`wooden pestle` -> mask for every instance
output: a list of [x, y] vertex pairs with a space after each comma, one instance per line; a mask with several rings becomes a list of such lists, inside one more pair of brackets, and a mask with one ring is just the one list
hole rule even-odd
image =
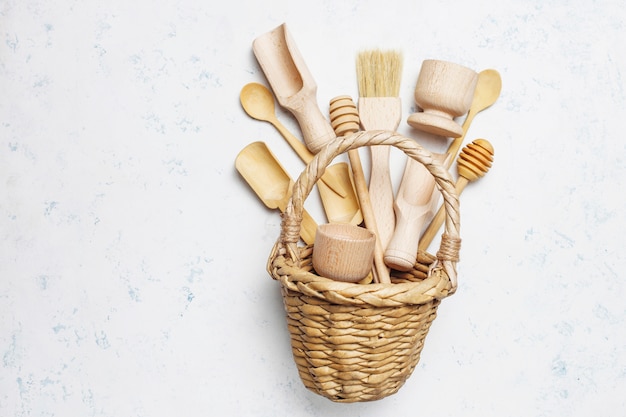
[[[462, 127], [453, 119], [468, 111], [471, 104], [478, 74], [471, 69], [452, 62], [437, 60], [425, 60], [422, 64], [414, 92], [415, 102], [421, 110], [411, 115], [407, 120], [408, 124], [417, 129], [444, 137], [457, 137], [463, 134]], [[409, 271], [414, 267], [420, 234], [425, 223], [432, 214], [437, 197], [434, 179], [425, 167], [410, 158], [406, 164], [394, 204], [394, 209], [396, 216], [396, 225], [393, 236], [386, 249], [384, 261], [393, 269], [401, 271]], [[433, 154], [443, 164], [447, 155]]]
[[[369, 230], [376, 236], [374, 255], [374, 277], [380, 283], [391, 283], [389, 270], [385, 263], [383, 258], [384, 252], [371, 203], [367, 183], [363, 171], [358, 149], [353, 149], [348, 151], [348, 155], [353, 174], [355, 187], [366, 227]], [[346, 95], [336, 97], [330, 101], [330, 115], [331, 125], [339, 138], [355, 132], [359, 131], [359, 118], [357, 109], [351, 97]]]
[[[477, 139], [465, 146], [459, 155], [457, 162], [457, 169], [459, 177], [456, 183], [456, 191], [459, 196], [468, 183], [476, 180], [485, 175], [490, 168], [493, 161], [494, 149], [490, 142], [484, 139]], [[418, 251], [423, 251], [427, 250], [434, 237], [444, 222], [445, 214], [443, 205], [438, 211], [421, 238], [418, 247]]]

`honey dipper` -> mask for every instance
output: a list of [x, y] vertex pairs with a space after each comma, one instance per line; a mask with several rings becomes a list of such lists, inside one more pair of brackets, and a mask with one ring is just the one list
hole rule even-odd
[[[485, 175], [491, 166], [493, 161], [494, 149], [490, 142], [484, 139], [477, 139], [465, 146], [460, 153], [457, 162], [457, 169], [459, 177], [456, 183], [456, 190], [459, 196], [467, 184]], [[444, 222], [445, 211], [443, 205], [438, 211], [419, 241], [418, 251], [425, 251]]]
[[[370, 198], [367, 183], [363, 171], [358, 149], [352, 149], [348, 151], [348, 155], [354, 179], [354, 183], [362, 214], [366, 228], [372, 232], [376, 237], [374, 255], [374, 268], [376, 280], [380, 283], [391, 283], [390, 278], [389, 271], [384, 262], [383, 256], [384, 252]], [[340, 137], [359, 131], [359, 115], [355, 104], [350, 96], [345, 95], [336, 97], [331, 100], [329, 109], [331, 125], [336, 135]]]

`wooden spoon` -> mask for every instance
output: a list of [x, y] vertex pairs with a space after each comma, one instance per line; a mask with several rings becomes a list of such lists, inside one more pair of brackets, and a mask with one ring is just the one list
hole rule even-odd
[[[274, 126], [302, 160], [306, 165], [312, 160], [314, 156], [303, 143], [299, 140], [278, 120], [275, 110], [275, 102], [271, 92], [266, 86], [258, 83], [248, 83], [242, 89], [240, 93], [240, 101], [244, 109], [249, 116], [257, 120], [268, 122]], [[353, 191], [344, 189], [343, 181], [336, 177], [341, 173], [329, 167], [321, 178], [326, 185], [342, 197], [346, 197], [348, 193]]]
[[[343, 162], [328, 166], [317, 186], [323, 207], [327, 218], [330, 223], [348, 223], [356, 225], [360, 224], [363, 219], [350, 174], [348, 163]], [[261, 84], [255, 83], [250, 83], [243, 88], [240, 94], [241, 105], [249, 116], [258, 120], [268, 121], [276, 128], [292, 147], [304, 162], [308, 164], [314, 156], [301, 141], [296, 138], [276, 117], [274, 100], [270, 90]], [[336, 191], [343, 190], [343, 195]]]
[[[459, 156], [457, 163], [457, 168], [459, 177], [456, 183], [456, 188], [457, 196], [461, 194], [467, 184], [484, 176], [491, 166], [493, 161], [494, 149], [490, 142], [484, 139], [476, 139], [471, 143], [464, 147]], [[436, 234], [443, 223], [445, 215], [444, 207], [441, 206], [420, 240], [418, 247], [418, 251], [425, 251], [428, 247]]]
[[[286, 209], [294, 183], [290, 176], [264, 142], [257, 141], [250, 144], [243, 148], [236, 157], [235, 164], [237, 170], [267, 207], [271, 209], [279, 209], [282, 213]], [[308, 244], [314, 244], [317, 225], [313, 218], [304, 209], [302, 219], [300, 235], [304, 242]]]
[[502, 86], [502, 82], [499, 72], [493, 69], [489, 69], [479, 72], [476, 86], [471, 104], [466, 117], [462, 126], [463, 135], [453, 140], [449, 146], [446, 155], [445, 167], [449, 169], [453, 162], [466, 136], [466, 134], [476, 114], [489, 107], [497, 100], [500, 94]]

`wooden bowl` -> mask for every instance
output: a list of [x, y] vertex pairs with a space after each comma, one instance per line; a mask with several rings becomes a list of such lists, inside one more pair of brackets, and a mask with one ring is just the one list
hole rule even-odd
[[318, 226], [313, 248], [312, 261], [314, 269], [320, 276], [344, 282], [357, 282], [365, 278], [370, 272], [372, 268], [375, 245], [375, 235], [370, 231], [362, 227], [344, 223], [329, 223]]

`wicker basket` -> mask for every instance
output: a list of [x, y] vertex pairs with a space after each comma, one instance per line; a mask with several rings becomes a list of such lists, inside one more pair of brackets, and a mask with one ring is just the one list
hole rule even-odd
[[[269, 257], [267, 268], [271, 276], [280, 282], [293, 355], [301, 380], [308, 389], [335, 402], [353, 402], [378, 400], [397, 392], [412, 373], [418, 362], [425, 338], [442, 299], [454, 293], [456, 289], [456, 265], [460, 246], [458, 200], [452, 178], [447, 170], [413, 140], [393, 132], [379, 131], [365, 131], [338, 138], [323, 148], [309, 164], [294, 185], [292, 196], [283, 216], [280, 235]], [[446, 214], [445, 230], [436, 257], [420, 252], [414, 272], [393, 274], [393, 284], [358, 284], [339, 282], [316, 275], [311, 262], [312, 246], [299, 246], [299, 233], [304, 200], [333, 158], [346, 151], [368, 145], [393, 145], [426, 167], [434, 177], [443, 197]]]

